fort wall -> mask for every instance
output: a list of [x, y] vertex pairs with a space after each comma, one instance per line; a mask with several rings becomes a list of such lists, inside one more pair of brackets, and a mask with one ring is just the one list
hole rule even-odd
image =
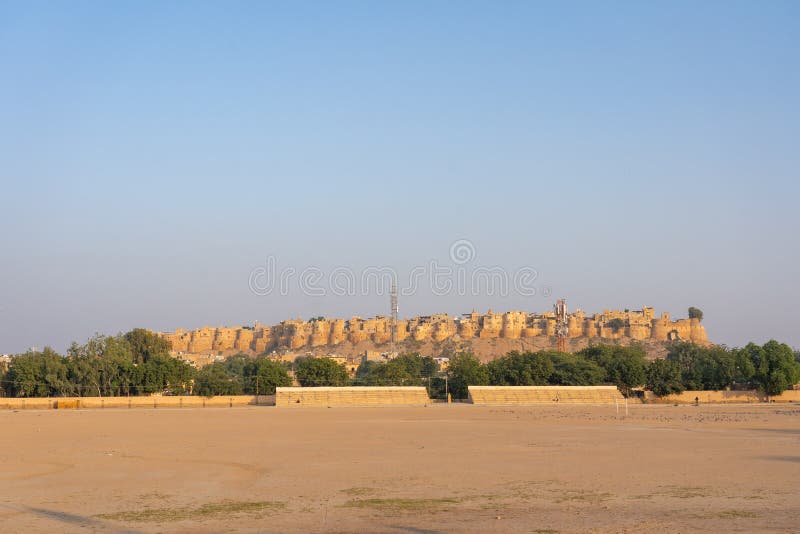
[[[392, 341], [391, 317], [379, 316], [367, 319], [356, 317], [341, 319], [316, 318], [310, 321], [299, 319], [288, 320], [270, 327], [257, 324], [253, 327], [203, 327], [194, 331], [179, 330], [158, 334], [170, 342], [175, 353], [206, 353], [236, 350], [260, 353], [273, 350], [301, 351], [321, 347], [334, 347], [346, 342], [356, 345], [366, 342], [384, 344]], [[461, 341], [473, 339], [520, 339], [551, 338], [555, 336], [556, 318], [552, 312], [532, 313], [517, 311], [497, 313], [490, 310], [485, 314], [471, 313], [456, 317], [443, 314], [416, 317], [397, 321], [395, 341], [440, 342], [458, 337]], [[673, 320], [666, 311], [657, 317], [653, 308], [644, 307], [640, 310], [611, 311], [590, 315], [578, 310], [568, 315], [568, 337], [577, 341], [584, 339], [618, 341], [690, 341], [700, 344], [708, 343], [705, 329], [697, 318]]]

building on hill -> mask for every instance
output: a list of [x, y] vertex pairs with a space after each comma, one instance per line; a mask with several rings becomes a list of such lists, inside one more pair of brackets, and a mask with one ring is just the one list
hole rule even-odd
[[[204, 327], [192, 331], [180, 330], [158, 334], [172, 343], [173, 352], [187, 354], [222, 354], [226, 351], [243, 351], [257, 354], [276, 350], [287, 357], [319, 348], [333, 347], [348, 343], [354, 347], [365, 347], [358, 352], [365, 354], [368, 360], [384, 358], [380, 349], [391, 341], [392, 319], [383, 315], [367, 319], [355, 316], [348, 319], [315, 318], [309, 322], [299, 319], [287, 320], [273, 326], [255, 325], [251, 327]], [[397, 322], [396, 342], [409, 344], [430, 342], [437, 343], [457, 339], [461, 341], [502, 339], [513, 340], [529, 340], [554, 338], [556, 330], [556, 318], [553, 312], [532, 313], [519, 311], [493, 312], [490, 308], [485, 315], [473, 312], [456, 317], [440, 314], [403, 319]], [[641, 310], [608, 310], [590, 315], [578, 309], [568, 315], [568, 336], [572, 339], [590, 340], [594, 342], [645, 341], [665, 342], [683, 340], [703, 344], [707, 343], [706, 331], [697, 317], [673, 320], [667, 311], [657, 316], [653, 308], [644, 306]]]

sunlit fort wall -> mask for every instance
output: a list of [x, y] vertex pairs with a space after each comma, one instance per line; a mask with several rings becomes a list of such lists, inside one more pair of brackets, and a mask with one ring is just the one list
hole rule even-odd
[[[173, 332], [161, 332], [160, 336], [171, 342], [173, 351], [188, 353], [205, 353], [230, 350], [251, 351], [259, 353], [280, 348], [292, 350], [339, 345], [345, 342], [355, 344], [365, 341], [381, 344], [392, 341], [392, 319], [386, 315], [366, 319], [355, 317], [344, 319], [315, 318], [309, 321], [298, 319], [285, 321], [273, 326], [260, 325], [235, 327], [204, 327], [190, 331], [179, 329]], [[458, 336], [460, 340], [501, 338], [512, 339], [556, 336], [556, 318], [554, 312], [532, 313], [517, 311], [497, 313], [490, 310], [484, 314], [474, 312], [457, 317], [441, 314], [397, 320], [394, 342], [402, 342], [408, 340], [441, 342]], [[585, 338], [595, 340], [618, 340], [689, 341], [701, 344], [708, 343], [705, 329], [697, 318], [672, 319], [667, 311], [656, 317], [653, 308], [644, 307], [640, 310], [611, 311], [590, 315], [578, 310], [568, 315], [569, 338]]]

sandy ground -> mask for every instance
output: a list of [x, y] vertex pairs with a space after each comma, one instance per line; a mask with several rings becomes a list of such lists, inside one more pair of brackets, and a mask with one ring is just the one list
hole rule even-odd
[[194, 409], [46, 411], [0, 411], [0, 532], [487, 532], [578, 532], [799, 531], [800, 523], [800, 407], [791, 405], [687, 406], [632, 406], [630, 417], [616, 416], [613, 407], [531, 407], [499, 408], [463, 405], [441, 405], [415, 408], [285, 408], [263, 407]]

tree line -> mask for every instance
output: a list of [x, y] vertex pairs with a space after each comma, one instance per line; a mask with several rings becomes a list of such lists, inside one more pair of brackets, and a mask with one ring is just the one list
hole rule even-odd
[[469, 385], [615, 385], [628, 397], [634, 389], [644, 387], [661, 396], [688, 390], [715, 390], [731, 388], [756, 389], [775, 396], [800, 381], [800, 356], [785, 344], [771, 341], [761, 346], [751, 343], [742, 348], [706, 347], [684, 342], [670, 344], [666, 358], [648, 361], [642, 346], [594, 345], [571, 354], [548, 350], [529, 352], [514, 351], [485, 364], [470, 353], [458, 353], [451, 358], [447, 370], [443, 372], [434, 358], [414, 353], [402, 354], [387, 362], [363, 361], [352, 379], [344, 366], [329, 358], [299, 358], [292, 364], [275, 361], [265, 355], [254, 357], [238, 354], [198, 370], [188, 363], [169, 355], [170, 343], [143, 328], [114, 336], [95, 336], [82, 345], [73, 343], [64, 356], [48, 348], [13, 356], [7, 368], [0, 367], [0, 395], [18, 397], [106, 396], [147, 395], [151, 394], [198, 395], [274, 394], [276, 387], [293, 385], [292, 374], [301, 386], [426, 386], [432, 398], [467, 398]]
[[794, 352], [788, 345], [772, 340], [760, 346], [752, 342], [741, 349], [722, 346], [701, 346], [687, 342], [672, 343], [665, 358], [646, 361], [644, 348], [637, 345], [628, 346], [604, 345], [591, 346], [572, 354], [553, 351], [513, 352], [485, 364], [470, 354], [459, 354], [452, 359], [448, 370], [452, 395], [457, 398], [466, 398], [468, 385], [590, 385], [615, 384], [625, 396], [630, 396], [634, 389], [643, 387], [661, 396], [692, 390], [757, 389], [768, 395], [778, 395], [800, 381], [800, 353]]
[[[455, 399], [467, 399], [469, 385], [561, 385], [570, 386], [611, 384], [617, 386], [625, 396], [631, 396], [636, 388], [646, 388], [661, 396], [691, 390], [724, 389], [735, 387], [746, 389], [758, 389], [770, 395], [776, 395], [800, 381], [800, 356], [785, 344], [771, 341], [761, 346], [752, 343], [741, 349], [733, 349], [722, 346], [705, 347], [683, 342], [671, 344], [666, 358], [648, 361], [643, 346], [595, 345], [571, 354], [550, 350], [532, 352], [511, 352], [485, 364], [471, 353], [459, 353], [451, 358], [447, 370], [443, 372], [434, 358], [414, 353], [402, 354], [386, 362], [363, 361], [352, 379], [344, 366], [329, 358], [298, 358], [292, 366], [295, 378], [303, 387], [361, 385], [366, 386], [426, 386], [432, 398], [445, 399], [448, 393]], [[204, 368], [199, 373], [210, 373], [215, 366], [220, 369], [217, 384], [221, 388], [249, 374], [234, 370], [243, 366], [235, 357]], [[276, 383], [281, 364], [266, 361], [276, 373], [264, 378], [262, 384]], [[234, 392], [217, 388], [217, 394], [229, 394]], [[243, 361], [251, 360], [242, 354]]]
[[197, 395], [274, 394], [276, 386], [289, 386], [293, 382], [286, 367], [263, 356], [254, 358], [241, 354], [199, 369], [180, 359], [170, 356], [171, 346], [169, 342], [144, 329], [135, 329], [127, 333], [114, 336], [95, 336], [82, 345], [73, 343], [64, 356], [47, 347], [42, 351], [30, 351], [13, 356], [7, 368], [0, 368], [0, 396], [25, 397], [108, 396], [127, 396], [156, 394], [177, 395], [193, 394]]
[[170, 343], [143, 329], [136, 329], [127, 333], [114, 336], [95, 336], [82, 345], [73, 343], [64, 356], [47, 347], [42, 351], [29, 351], [12, 357], [9, 366], [0, 375], [0, 392], [6, 396], [23, 397], [104, 396], [146, 395], [156, 393], [184, 394], [190, 391], [195, 369], [185, 362], [169, 355]]

